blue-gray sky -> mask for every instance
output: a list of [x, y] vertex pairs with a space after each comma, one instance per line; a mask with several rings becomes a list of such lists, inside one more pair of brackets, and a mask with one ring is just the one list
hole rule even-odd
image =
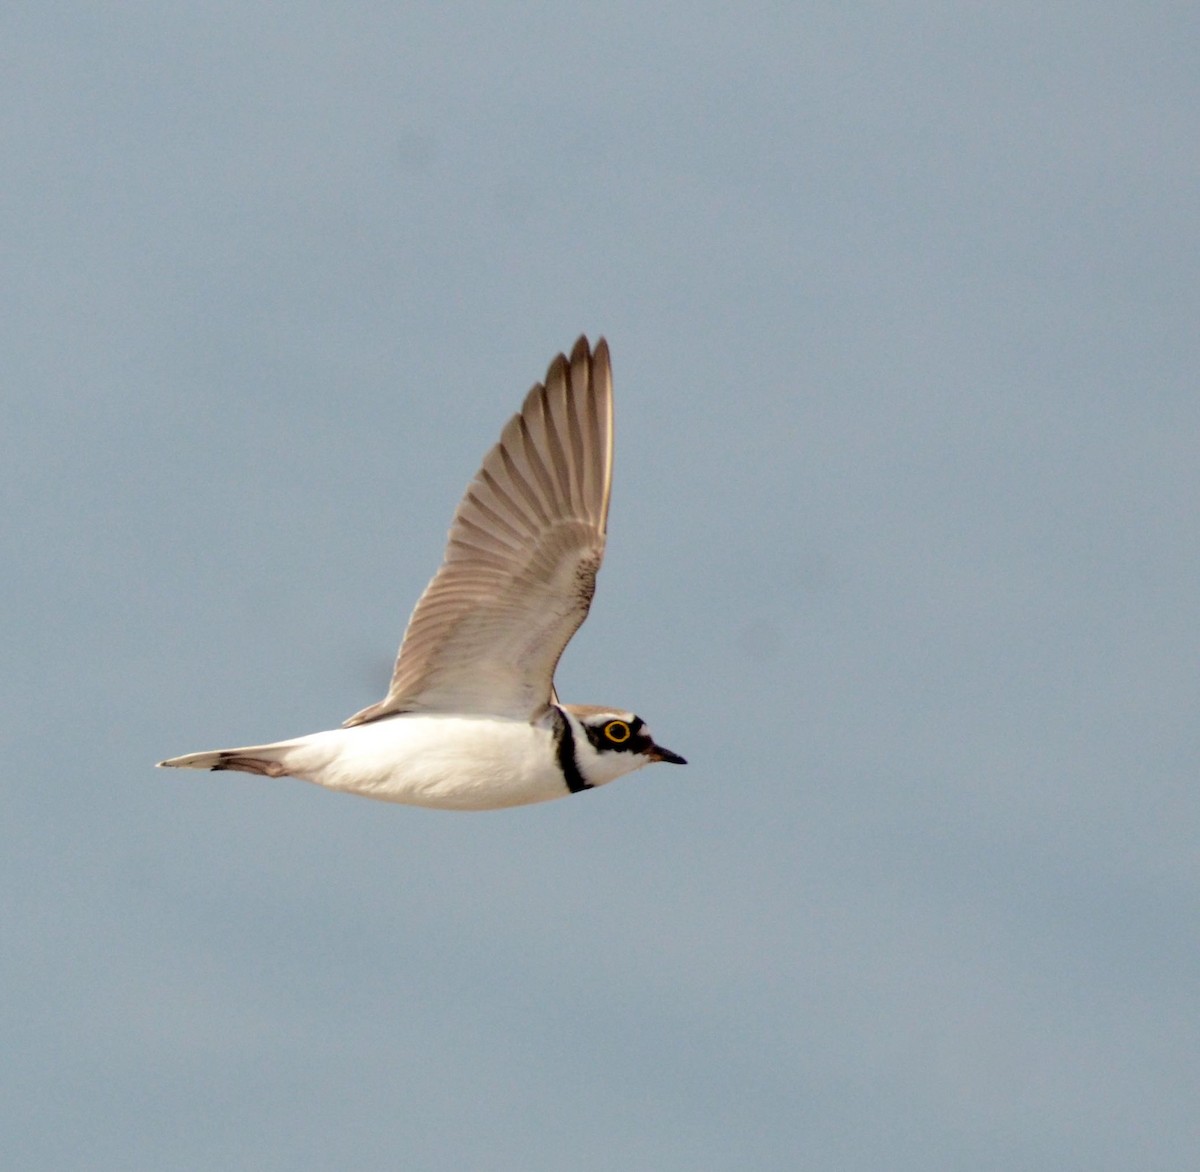
[[[411, 5], [90, 5], [9, 3], [0, 15], [1, 475], [4, 492], [3, 1080], [0, 1161], [12, 1168], [445, 1169], [1115, 1170], [1186, 1167], [1200, 1144], [1198, 489], [1200, 16], [1186, 4]], [[619, 438], [609, 548], [594, 609], [559, 670], [565, 699], [629, 705], [689, 761], [547, 806], [466, 816], [375, 804], [284, 780], [155, 772], [162, 756], [328, 728], [382, 694], [407, 613], [437, 564], [453, 507], [487, 447], [552, 355], [586, 331], [613, 345]]]

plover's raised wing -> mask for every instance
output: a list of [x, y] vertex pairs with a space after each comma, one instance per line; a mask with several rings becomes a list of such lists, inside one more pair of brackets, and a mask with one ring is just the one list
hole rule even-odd
[[601, 338], [593, 351], [581, 336], [568, 359], [560, 353], [550, 364], [544, 384], [535, 385], [486, 458], [456, 511], [442, 565], [415, 607], [402, 643], [387, 697], [346, 720], [347, 727], [402, 712], [444, 712], [497, 715], [521, 720], [536, 716], [551, 701], [553, 673], [564, 647], [587, 616], [604, 550], [612, 468], [613, 416], [611, 370], [607, 343]]

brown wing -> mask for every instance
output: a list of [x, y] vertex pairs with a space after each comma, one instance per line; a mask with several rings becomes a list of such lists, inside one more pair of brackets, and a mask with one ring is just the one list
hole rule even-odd
[[348, 726], [409, 711], [493, 714], [519, 719], [535, 717], [551, 699], [555, 667], [565, 646], [587, 615], [604, 549], [612, 467], [613, 415], [611, 372], [607, 343], [600, 338], [593, 353], [582, 336], [568, 359], [560, 353], [550, 364], [544, 384], [535, 385], [486, 458], [456, 511], [442, 565], [413, 610], [400, 650], [387, 697], [344, 722]]

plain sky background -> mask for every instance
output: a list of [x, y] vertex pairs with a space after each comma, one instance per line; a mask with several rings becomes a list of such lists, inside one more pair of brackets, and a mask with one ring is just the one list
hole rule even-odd
[[[14, 1169], [958, 1170], [1119, 1172], [1196, 1166], [1200, 1104], [1200, 542], [1200, 13], [1195, 4], [88, 4], [7, 2], [0, 11], [0, 464], [4, 617], [0, 1163]], [[610, 338], [617, 382], [617, 458], [609, 547], [593, 611], [558, 673], [564, 699], [631, 706], [688, 761], [545, 806], [470, 816], [387, 806], [280, 779], [156, 772], [158, 758], [325, 729], [383, 694], [407, 613], [435, 567], [459, 494], [529, 386], [581, 331]]]

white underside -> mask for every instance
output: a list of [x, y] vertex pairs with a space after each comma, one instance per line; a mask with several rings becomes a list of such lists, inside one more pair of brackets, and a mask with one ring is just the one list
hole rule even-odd
[[354, 727], [324, 731], [267, 747], [288, 775], [333, 789], [398, 803], [448, 809], [494, 809], [546, 801], [570, 793], [558, 764], [551, 730], [524, 722], [485, 717], [422, 714], [392, 717]]

